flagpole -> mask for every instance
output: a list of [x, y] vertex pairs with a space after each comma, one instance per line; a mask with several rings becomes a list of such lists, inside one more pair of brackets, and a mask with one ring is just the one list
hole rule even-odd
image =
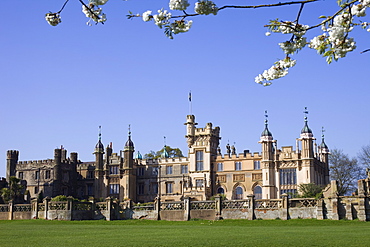
[[189, 99], [188, 97], [189, 101], [189, 110], [191, 116], [192, 114], [192, 99], [191, 90], [189, 93]]

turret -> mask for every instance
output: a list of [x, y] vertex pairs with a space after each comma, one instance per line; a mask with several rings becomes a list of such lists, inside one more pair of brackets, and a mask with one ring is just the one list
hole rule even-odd
[[[299, 140], [302, 142], [302, 151], [301, 158], [304, 159], [310, 159], [314, 158], [314, 147], [313, 140], [315, 140], [315, 137], [314, 139], [312, 131], [308, 126], [308, 124], [307, 115], [305, 115], [305, 122], [304, 126], [301, 131], [300, 138]], [[306, 106], [304, 114], [308, 114], [307, 107]]]
[[265, 128], [261, 134], [259, 143], [262, 144], [262, 159], [261, 163], [262, 167], [262, 178], [263, 180], [262, 195], [264, 199], [275, 199], [277, 195], [277, 191], [275, 179], [275, 172], [274, 153], [274, 149], [273, 145], [276, 141], [273, 138], [272, 134], [268, 128], [267, 111], [265, 111]]
[[308, 125], [307, 114], [308, 114], [307, 107], [305, 107], [304, 115], [305, 113], [304, 122], [304, 126], [301, 131], [300, 138], [297, 140], [301, 141], [302, 145], [301, 150], [301, 165], [300, 163], [301, 168], [297, 170], [297, 180], [301, 182], [299, 183], [305, 184], [318, 182], [314, 179], [318, 176], [315, 176], [314, 159], [314, 141], [315, 139], [311, 130]]
[[102, 171], [103, 171], [104, 162], [103, 161], [104, 150], [104, 146], [101, 141], [101, 126], [99, 126], [99, 138], [98, 142], [95, 147], [93, 155], [94, 153], [95, 157], [95, 163], [97, 170]]
[[124, 165], [123, 170], [124, 168], [125, 182], [125, 193], [122, 197], [128, 198], [134, 201], [136, 201], [136, 177], [134, 167], [134, 161], [133, 157], [134, 151], [134, 144], [131, 139], [131, 132], [129, 127], [129, 132], [128, 139], [125, 144], [123, 152], [124, 152]]
[[62, 149], [55, 149], [54, 152], [54, 173], [53, 192], [53, 197], [62, 194], [61, 188], [62, 176]]
[[187, 115], [187, 122], [183, 124], [186, 125], [187, 125], [187, 129], [186, 136], [189, 149], [194, 143], [195, 130], [196, 128], [194, 127], [198, 124], [196, 123], [195, 122], [195, 116], [193, 115]]
[[6, 180], [9, 181], [9, 177], [14, 176], [16, 176], [16, 164], [18, 163], [19, 151], [15, 150], [8, 150], [7, 153], [7, 167], [6, 176]]

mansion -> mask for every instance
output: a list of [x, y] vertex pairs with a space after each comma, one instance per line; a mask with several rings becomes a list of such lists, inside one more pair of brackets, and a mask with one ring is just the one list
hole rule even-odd
[[19, 152], [15, 150], [7, 150], [7, 181], [11, 175], [18, 177], [30, 193], [31, 198], [36, 198], [41, 192], [43, 196], [54, 197], [58, 195], [72, 196], [81, 199], [93, 197], [98, 199], [112, 197], [121, 200], [130, 199], [135, 202], [150, 202], [157, 198], [163, 201], [180, 201], [187, 196], [194, 200], [207, 200], [217, 194], [224, 194], [228, 200], [245, 199], [247, 195], [254, 194], [256, 199], [278, 199], [285, 193], [297, 193], [300, 184], [313, 183], [324, 186], [329, 183], [329, 167], [328, 160], [329, 150], [322, 137], [321, 145], [316, 145], [312, 131], [308, 126], [307, 117], [295, 145], [295, 150], [290, 146], [277, 147], [277, 143], [268, 128], [267, 119], [259, 141], [261, 145], [261, 152], [251, 153], [247, 150], [240, 154], [236, 153], [234, 146], [226, 145], [227, 153], [223, 155], [219, 146], [220, 134], [220, 128], [207, 123], [204, 128], [196, 128], [195, 115], [188, 115], [186, 119], [186, 137], [188, 148], [188, 157], [171, 158], [165, 150], [160, 159], [143, 159], [140, 153], [135, 153], [130, 131], [122, 152], [114, 153], [111, 143], [105, 147], [101, 141], [100, 135], [94, 150], [95, 161], [83, 162], [78, 159], [78, 153], [72, 152], [67, 158], [67, 151], [63, 147], [54, 150], [54, 159], [34, 161], [18, 161]]

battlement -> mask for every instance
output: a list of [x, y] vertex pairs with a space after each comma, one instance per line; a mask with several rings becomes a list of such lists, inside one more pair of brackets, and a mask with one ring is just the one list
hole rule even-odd
[[196, 128], [195, 131], [195, 135], [208, 135], [210, 134], [218, 136], [220, 131], [220, 127], [218, 127], [218, 126], [212, 129], [212, 123], [208, 123], [207, 122], [206, 127], [202, 128]]
[[237, 160], [238, 158], [238, 160], [242, 158], [245, 159], [251, 159], [262, 158], [262, 154], [258, 152], [251, 153], [247, 152], [243, 153], [237, 154], [231, 154], [230, 156], [227, 154], [221, 155], [217, 155], [216, 159], [218, 160], [221, 159]]
[[17, 150], [8, 150], [7, 153], [7, 159], [18, 159], [19, 153], [19, 151]]
[[184, 163], [188, 163], [189, 161], [188, 157], [178, 157], [176, 158], [170, 158], [164, 159], [166, 158], [154, 159], [147, 159], [141, 164], [150, 165], [156, 165], [165, 163], [166, 164]]
[[17, 163], [21, 165], [32, 164], [47, 164], [52, 163], [55, 161], [52, 159], [48, 159], [46, 160], [40, 160], [24, 161], [20, 161]]

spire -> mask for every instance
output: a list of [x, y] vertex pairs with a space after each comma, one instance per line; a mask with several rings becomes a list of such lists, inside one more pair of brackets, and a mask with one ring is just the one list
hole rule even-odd
[[305, 124], [302, 130], [301, 129], [301, 134], [308, 134], [310, 138], [311, 136], [312, 138], [312, 131], [308, 126], [308, 116], [307, 118], [308, 111], [306, 106], [305, 108], [304, 115], [305, 113], [304, 120]]
[[99, 126], [99, 135], [98, 142], [95, 147], [97, 149], [102, 149], [103, 151], [104, 147], [104, 146], [101, 141], [101, 126]]
[[326, 144], [324, 140], [324, 133], [325, 131], [323, 126], [322, 128], [322, 141], [320, 145], [319, 146], [319, 147], [321, 151], [321, 152], [326, 153], [324, 152], [329, 152], [328, 146]]
[[268, 126], [268, 118], [267, 111], [265, 111], [265, 128], [261, 135], [261, 139], [263, 138], [272, 139], [272, 133], [269, 131]]
[[126, 143], [125, 144], [124, 151], [128, 150], [133, 151], [134, 149], [134, 145], [131, 139], [131, 129], [129, 124], [128, 133], [128, 139]]

